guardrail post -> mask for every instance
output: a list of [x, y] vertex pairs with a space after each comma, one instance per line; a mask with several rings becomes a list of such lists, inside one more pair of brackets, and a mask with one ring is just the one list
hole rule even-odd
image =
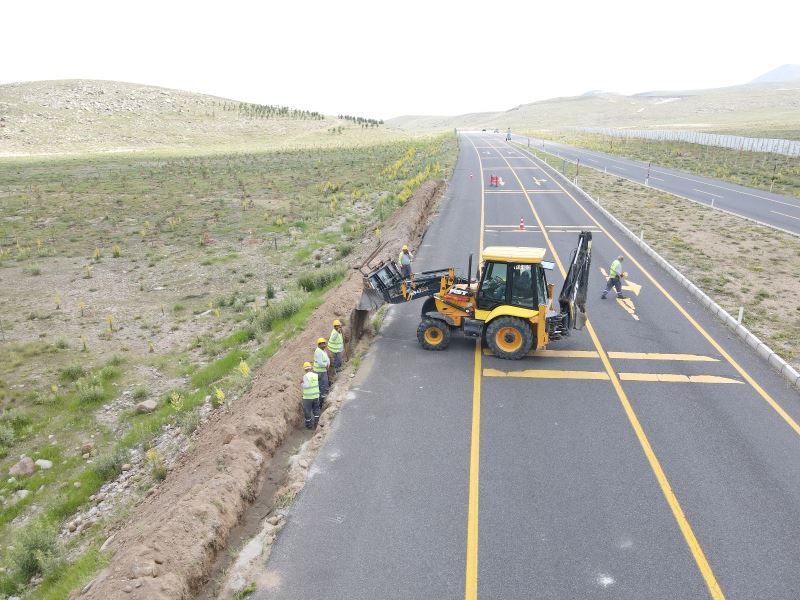
[[743, 307], [739, 307], [738, 317], [737, 319], [737, 323], [740, 324], [742, 323], [743, 317], [744, 307], [742, 306]]

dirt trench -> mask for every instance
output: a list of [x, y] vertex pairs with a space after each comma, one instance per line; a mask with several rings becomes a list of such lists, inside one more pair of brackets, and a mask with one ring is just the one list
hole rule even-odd
[[[107, 546], [112, 555], [109, 566], [81, 590], [72, 593], [71, 598], [83, 600], [131, 599], [170, 600], [190, 598], [208, 576], [217, 552], [225, 547], [229, 534], [254, 497], [264, 473], [262, 466], [286, 437], [302, 420], [298, 389], [302, 362], [311, 358], [317, 337], [327, 334], [333, 318], [348, 319], [347, 333], [359, 337], [367, 319], [364, 311], [355, 311], [363, 286], [361, 274], [355, 269], [340, 286], [328, 293], [323, 304], [314, 312], [305, 331], [288, 341], [255, 373], [251, 390], [227, 410], [215, 412], [194, 436], [194, 449], [182, 456], [161, 485], [135, 509], [131, 517]], [[445, 186], [444, 181], [428, 181], [383, 224], [381, 239], [365, 239], [351, 261], [355, 265], [361, 264], [378, 246], [383, 247], [370, 264], [393, 257], [404, 242], [416, 247], [423, 234], [430, 214]]]

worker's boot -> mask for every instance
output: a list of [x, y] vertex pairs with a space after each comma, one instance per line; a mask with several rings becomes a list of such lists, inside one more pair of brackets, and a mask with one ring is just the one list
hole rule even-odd
[[623, 293], [618, 293], [617, 296], [618, 299], [625, 299], [628, 297], [622, 294]]

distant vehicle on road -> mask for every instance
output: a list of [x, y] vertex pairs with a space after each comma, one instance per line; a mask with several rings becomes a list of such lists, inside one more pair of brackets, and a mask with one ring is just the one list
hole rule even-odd
[[495, 128], [494, 131], [494, 133], [499, 133], [499, 129]]

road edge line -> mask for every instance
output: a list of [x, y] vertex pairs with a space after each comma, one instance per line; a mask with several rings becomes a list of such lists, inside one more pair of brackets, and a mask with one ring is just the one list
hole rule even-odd
[[[765, 343], [720, 306], [669, 262], [654, 250], [578, 185], [573, 182], [551, 166], [545, 163], [547, 167], [561, 179], [579, 192], [586, 200], [651, 258], [703, 305], [708, 311], [754, 350], [756, 355], [763, 359], [767, 365], [784, 378], [786, 382], [800, 391], [800, 373], [796, 370]], [[733, 215], [742, 218], [748, 218], [740, 215]], [[526, 147], [521, 149], [527, 152]]]
[[480, 340], [476, 342], [474, 356], [472, 423], [471, 428], [468, 509], [467, 538], [465, 576], [465, 600], [477, 600], [478, 558], [479, 487], [480, 409], [481, 376], [482, 372], [481, 364], [481, 344]]

